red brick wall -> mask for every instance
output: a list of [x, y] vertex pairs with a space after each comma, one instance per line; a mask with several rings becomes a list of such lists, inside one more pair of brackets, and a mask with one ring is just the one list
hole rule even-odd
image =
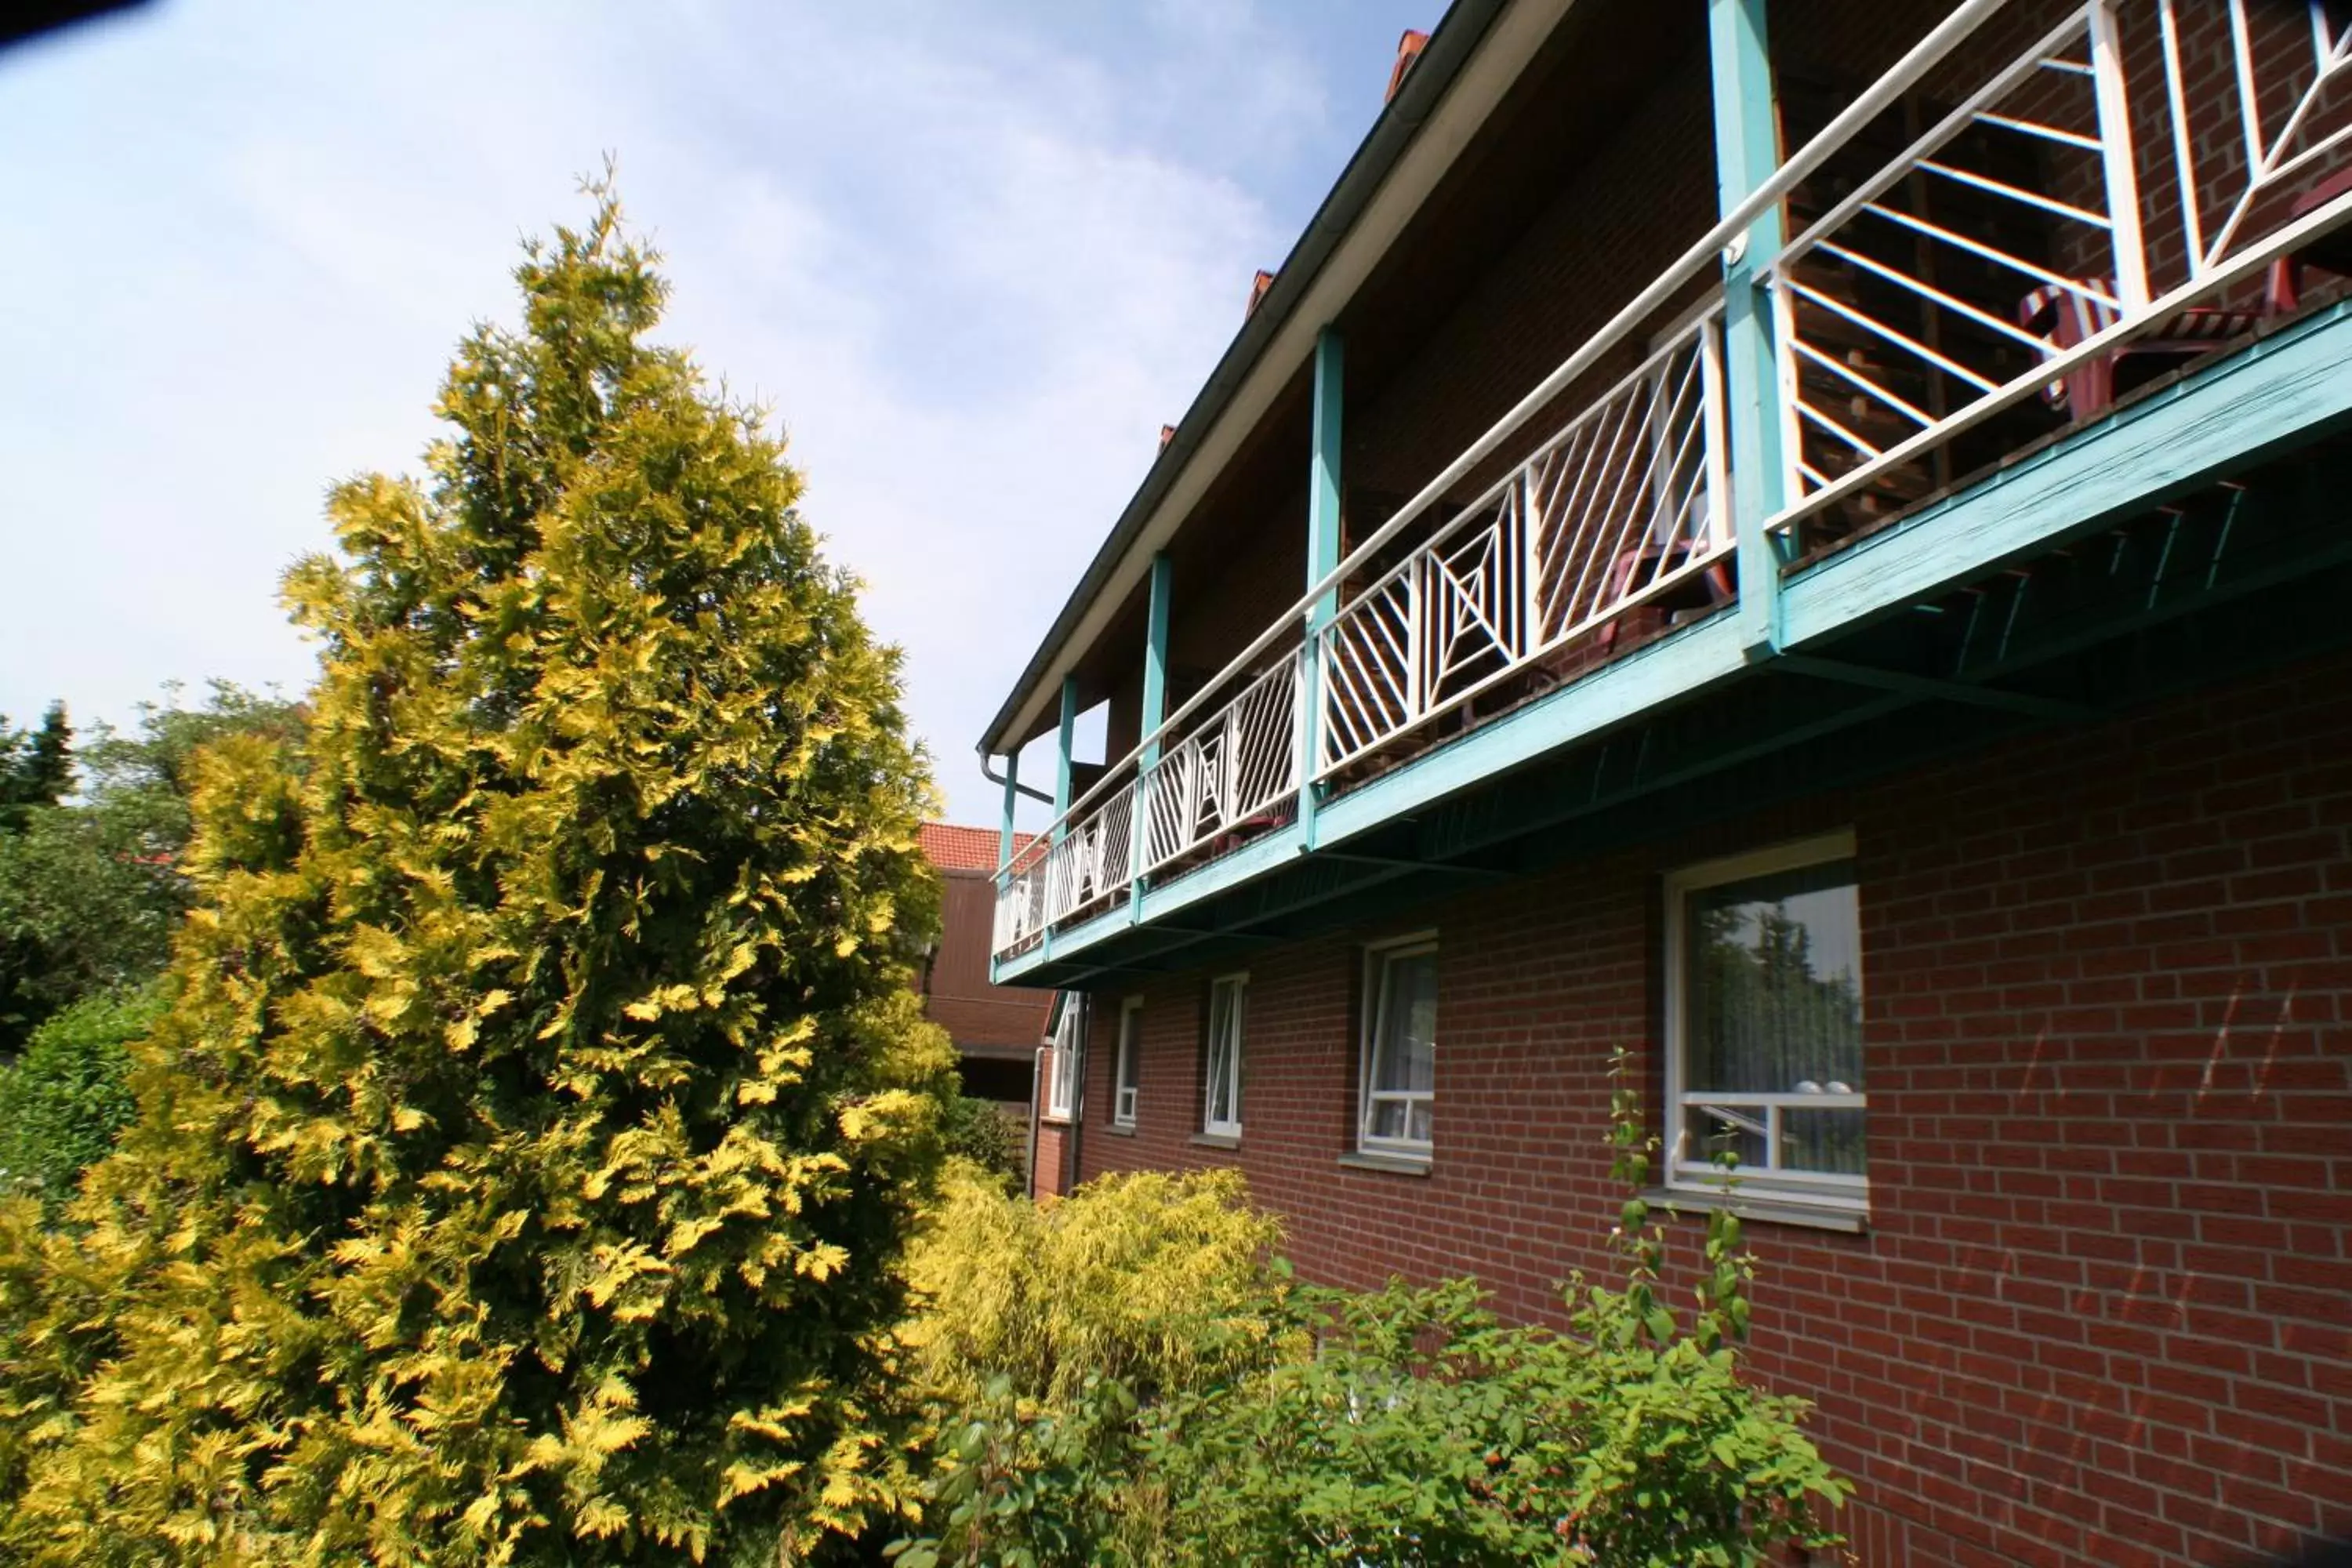
[[1053, 993], [1046, 989], [993, 984], [988, 976], [996, 892], [990, 873], [950, 869], [942, 872], [941, 941], [923, 978], [925, 1015], [946, 1028], [960, 1049], [980, 1047], [1017, 1047], [1032, 1049], [1042, 1041]]
[[1058, 1195], [1067, 1189], [1068, 1139], [1071, 1131], [1067, 1124], [1042, 1120], [1038, 1122], [1035, 1158], [1031, 1175], [1032, 1195]]
[[[1356, 943], [1384, 930], [1254, 955], [1240, 1150], [1195, 1146], [1202, 973], [1156, 983], [1145, 994], [1138, 1134], [1107, 1131], [1115, 1005], [1099, 1008], [1083, 1146], [1086, 1172], [1233, 1161], [1290, 1226], [1290, 1251], [1307, 1276], [1345, 1284], [1473, 1271], [1517, 1315], [1548, 1314], [1570, 1269], [1607, 1270], [1603, 1239], [1620, 1197], [1606, 1175], [1607, 1053], [1622, 1041], [1650, 1053], [1654, 1090], [1660, 874], [1676, 864], [1849, 824], [1856, 832], [1864, 944], [1872, 1227], [1860, 1237], [1757, 1223], [1758, 1371], [1774, 1385], [1817, 1399], [1816, 1436], [1863, 1488], [1850, 1521], [1867, 1564], [2221, 1564], [2352, 1515], [2352, 659], [2337, 658], [2089, 730], [2055, 733], [1738, 825], [1612, 856], [1427, 910], [1442, 942], [1436, 1160], [1425, 1178], [1339, 1167], [1350, 1141]], [[1675, 1242], [1687, 1255], [1699, 1232], [1685, 1219]]]

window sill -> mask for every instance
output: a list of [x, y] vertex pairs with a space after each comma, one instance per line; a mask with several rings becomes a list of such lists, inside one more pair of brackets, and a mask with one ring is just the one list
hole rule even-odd
[[1103, 1128], [1105, 1131], [1118, 1136], [1129, 1137], [1136, 1136], [1138, 1130], [1136, 1123], [1113, 1121]]
[[1759, 1194], [1727, 1194], [1678, 1187], [1649, 1189], [1639, 1195], [1654, 1209], [1671, 1208], [1702, 1212], [1727, 1210], [1744, 1221], [1777, 1224], [1851, 1234], [1864, 1234], [1868, 1228], [1868, 1216], [1865, 1212], [1806, 1204], [1799, 1200]]
[[1075, 1117], [1041, 1111], [1039, 1119], [1042, 1125], [1055, 1127], [1068, 1127], [1075, 1123]]
[[1192, 1145], [1231, 1151], [1241, 1148], [1241, 1137], [1237, 1134], [1221, 1134], [1196, 1132], [1191, 1136], [1189, 1141]]
[[1431, 1162], [1427, 1159], [1417, 1159], [1408, 1156], [1355, 1151], [1340, 1154], [1337, 1162], [1343, 1167], [1423, 1178], [1431, 1175]]

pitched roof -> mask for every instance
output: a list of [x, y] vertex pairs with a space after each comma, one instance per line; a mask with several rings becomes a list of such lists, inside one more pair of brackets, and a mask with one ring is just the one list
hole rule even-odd
[[[940, 870], [968, 870], [994, 871], [999, 865], [1000, 829], [927, 822], [920, 826], [920, 847], [927, 858]], [[1015, 835], [1015, 851], [1024, 847], [1036, 836], [1021, 832]]]

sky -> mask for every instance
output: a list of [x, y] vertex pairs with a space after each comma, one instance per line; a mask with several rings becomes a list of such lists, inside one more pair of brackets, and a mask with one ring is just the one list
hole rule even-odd
[[907, 654], [908, 706], [954, 819], [993, 824], [1002, 795], [981, 777], [974, 742], [1243, 317], [1253, 271], [1276, 266], [1377, 115], [1399, 33], [1435, 25], [1443, 0], [1008, 0], [996, 4], [379, 0], [375, 5], [161, 0], [0, 56], [0, 206], [14, 237], [0, 248], [0, 712], [21, 725], [60, 697], [76, 721], [127, 721], [171, 681], [304, 689], [315, 659], [277, 603], [285, 565], [328, 544], [320, 504], [329, 484], [361, 471], [415, 472], [448, 351], [474, 321], [512, 319], [519, 240], [585, 214], [577, 179], [614, 154], [629, 219], [662, 249], [675, 294], [660, 339], [692, 348], [713, 382], [773, 406], [809, 484], [803, 511], [865, 584], [868, 621]]

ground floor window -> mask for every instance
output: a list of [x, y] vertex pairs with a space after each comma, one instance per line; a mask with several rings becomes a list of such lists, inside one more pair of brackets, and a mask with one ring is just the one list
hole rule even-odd
[[1855, 1210], [1866, 1206], [1861, 943], [1852, 835], [1839, 834], [1685, 868], [1668, 879], [1667, 1096], [1670, 1185], [1700, 1186], [1719, 1183], [1718, 1155], [1733, 1154], [1740, 1189], [1762, 1197]]
[[1437, 997], [1437, 947], [1434, 939], [1425, 937], [1371, 949], [1367, 955], [1367, 989], [1360, 1075], [1359, 1147], [1367, 1152], [1427, 1159], [1433, 1143]]
[[1132, 1128], [1137, 1122], [1139, 1036], [1141, 998], [1130, 998], [1122, 1005], [1115, 1062], [1114, 1089], [1114, 1124]]
[[1085, 1010], [1079, 995], [1065, 993], [1061, 1000], [1052, 1042], [1045, 1053], [1046, 1101], [1045, 1114], [1049, 1120], [1068, 1121], [1075, 1117], [1082, 1064], [1081, 1016]]
[[1212, 982], [1205, 1058], [1202, 1131], [1212, 1136], [1238, 1137], [1241, 1132], [1241, 1066], [1246, 1003], [1247, 975], [1230, 975]]

